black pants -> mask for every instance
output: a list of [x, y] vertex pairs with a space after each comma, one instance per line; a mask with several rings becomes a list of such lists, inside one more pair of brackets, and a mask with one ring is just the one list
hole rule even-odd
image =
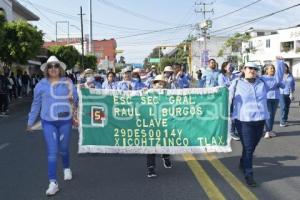
[[23, 96], [22, 95], [22, 86], [18, 86], [17, 89], [18, 98], [19, 97]]
[[240, 162], [243, 167], [245, 176], [252, 176], [253, 174], [253, 164], [252, 164], [254, 152], [262, 136], [264, 127], [265, 121], [260, 121], [244, 122], [237, 120], [235, 120], [236, 125], [241, 141], [243, 149], [242, 151], [242, 155], [240, 161]]
[[6, 112], [8, 108], [8, 93], [1, 93], [0, 96], [0, 112]]
[[[147, 168], [151, 167], [155, 167], [155, 156], [158, 154], [147, 154]], [[171, 156], [167, 154], [163, 154], [162, 157], [162, 158], [167, 159]]]

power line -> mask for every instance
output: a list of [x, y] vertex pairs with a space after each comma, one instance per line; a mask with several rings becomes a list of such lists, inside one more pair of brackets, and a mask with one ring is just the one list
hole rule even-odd
[[135, 12], [126, 8], [120, 6], [112, 3], [105, 0], [96, 0], [100, 3], [102, 3], [108, 6], [121, 11], [128, 14], [141, 19], [157, 23], [165, 25], [167, 24], [170, 25], [170, 24], [171, 23], [167, 22], [160, 20], [149, 17], [140, 13]]
[[188, 27], [190, 26], [191, 27], [194, 25], [192, 24], [186, 24], [188, 25], [184, 25], [172, 27], [163, 29], [155, 30], [147, 32], [136, 34], [129, 35], [125, 36], [122, 36], [115, 39], [121, 39], [133, 37], [145, 35], [150, 34], [161, 32], [169, 30], [178, 29]]
[[262, 20], [266, 18], [287, 10], [300, 6], [300, 2], [299, 4], [294, 5], [278, 11], [262, 16], [248, 21], [244, 22], [234, 25], [227, 27], [221, 28], [223, 29], [218, 29], [214, 31], [213, 31], [210, 33], [223, 32], [225, 30], [231, 29], [237, 27], [241, 27], [239, 26], [245, 25], [251, 23], [258, 22], [256, 21]]
[[[46, 12], [53, 13], [51, 14], [62, 16], [70, 19], [71, 20], [79, 22], [78, 21], [78, 17], [73, 15], [72, 15], [62, 12], [48, 8], [38, 4], [33, 4], [36, 6], [46, 11]], [[96, 24], [100, 25], [117, 29], [133, 30], [138, 31], [148, 31], [150, 30], [145, 30], [141, 29], [128, 27], [120, 26], [109, 24], [108, 24], [93, 20], [93, 23]], [[85, 19], [84, 19], [84, 21], [90, 21]]]
[[233, 11], [227, 13], [223, 15], [222, 15], [212, 18], [212, 20], [216, 20], [227, 16], [235, 13], [240, 11], [253, 5], [260, 2], [261, 1], [263, 0], [258, 0], [256, 1], [251, 3], [240, 8]]

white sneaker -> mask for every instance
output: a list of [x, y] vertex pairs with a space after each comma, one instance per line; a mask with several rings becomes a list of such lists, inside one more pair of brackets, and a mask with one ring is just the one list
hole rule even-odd
[[64, 169], [64, 179], [65, 181], [72, 180], [72, 170], [71, 172], [70, 168], [66, 168], [68, 169]]
[[280, 127], [286, 127], [287, 125], [287, 123], [280, 123]]
[[48, 196], [52, 196], [56, 194], [59, 190], [58, 185], [56, 182], [50, 182], [49, 185], [48, 190], [47, 188], [46, 195]]
[[276, 137], [276, 133], [272, 131], [270, 133], [269, 131], [269, 136], [272, 137]]
[[270, 133], [268, 132], [266, 132], [264, 136], [264, 138], [268, 139], [271, 138]]

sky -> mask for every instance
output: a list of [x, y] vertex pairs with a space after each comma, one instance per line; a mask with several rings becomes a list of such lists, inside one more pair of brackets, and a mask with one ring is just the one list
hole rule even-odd
[[[142, 63], [145, 57], [149, 55], [156, 46], [163, 45], [175, 45], [186, 38], [190, 34], [197, 35], [197, 30], [190, 26], [184, 27], [148, 34], [138, 36], [128, 37], [137, 34], [179, 26], [191, 24], [196, 24], [202, 21], [203, 17], [201, 13], [196, 13], [195, 9], [200, 10], [201, 7], [195, 5], [195, 0], [92, 0], [93, 10], [93, 39], [106, 39], [115, 38], [117, 42], [117, 49], [124, 51], [123, 55], [127, 63]], [[55, 25], [57, 21], [70, 21], [70, 37], [80, 37], [80, 6], [83, 6], [84, 20], [84, 34], [89, 34], [89, 4], [90, 0], [17, 0], [24, 6], [40, 17], [40, 21], [32, 23], [45, 33], [45, 41], [55, 40], [56, 36]], [[299, 0], [262, 0], [257, 3], [236, 13], [214, 20], [213, 25], [210, 31], [219, 30], [229, 26], [241, 23], [299, 3]], [[300, 6], [249, 25], [232, 30], [224, 30], [211, 35], [229, 36], [236, 32], [243, 32], [251, 27], [263, 29], [275, 29], [293, 26], [300, 24]], [[208, 13], [206, 17], [212, 19], [242, 7], [256, 1], [257, 0], [216, 0], [204, 1], [200, 1], [213, 4], [206, 7], [209, 10], [213, 9], [214, 13]], [[58, 23], [58, 37], [67, 37], [67, 23]]]

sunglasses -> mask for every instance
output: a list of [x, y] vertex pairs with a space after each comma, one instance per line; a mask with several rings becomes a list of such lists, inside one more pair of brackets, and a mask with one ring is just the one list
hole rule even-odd
[[60, 68], [60, 65], [58, 64], [48, 64], [47, 67], [47, 69], [52, 69], [52, 68], [56, 69]]
[[254, 67], [247, 67], [248, 69], [257, 71], [258, 69]]

